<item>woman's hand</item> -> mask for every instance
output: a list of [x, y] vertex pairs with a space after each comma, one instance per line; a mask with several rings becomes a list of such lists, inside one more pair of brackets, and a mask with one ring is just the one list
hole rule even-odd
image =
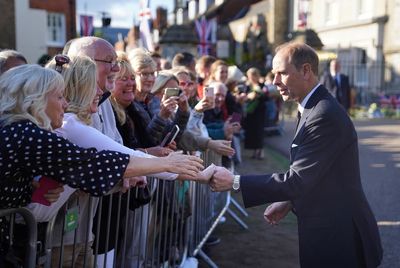
[[196, 181], [203, 184], [208, 184], [213, 175], [215, 171], [216, 166], [213, 164], [207, 167], [207, 168], [200, 172], [198, 174], [196, 179], [193, 179]]
[[163, 95], [160, 106], [160, 110], [159, 114], [161, 118], [165, 119], [165, 120], [171, 117], [174, 113], [178, 104], [178, 97], [174, 97], [174, 96], [168, 98], [164, 95]]
[[178, 99], [178, 106], [181, 111], [185, 112], [189, 112], [189, 105], [187, 96], [184, 94], [180, 94], [179, 98]]
[[196, 112], [201, 113], [207, 110], [214, 108], [214, 100], [209, 98], [203, 98], [198, 102], [194, 108]]
[[146, 186], [147, 184], [147, 180], [145, 176], [138, 176], [136, 177], [124, 178], [123, 181], [123, 185], [121, 191], [122, 193], [126, 193], [130, 188], [135, 187], [140, 187], [142, 188]]
[[64, 192], [64, 188], [62, 184], [60, 184], [60, 186], [56, 188], [48, 190], [48, 192], [42, 196], [49, 202], [52, 203], [56, 202], [59, 198], [61, 193]]
[[193, 180], [197, 178], [199, 172], [204, 168], [202, 164], [203, 162], [198, 156], [185, 155], [180, 152], [172, 152], [166, 157], [161, 158], [159, 159], [166, 162], [168, 172], [179, 174], [178, 178], [189, 179], [193, 179]]
[[235, 154], [235, 150], [231, 147], [231, 141], [227, 140], [210, 140], [208, 143], [208, 149], [210, 149], [221, 155], [228, 156], [232, 156]]
[[153, 155], [153, 156], [162, 157], [169, 155], [169, 154], [174, 151], [167, 147], [156, 146], [154, 147], [146, 148], [147, 153]]

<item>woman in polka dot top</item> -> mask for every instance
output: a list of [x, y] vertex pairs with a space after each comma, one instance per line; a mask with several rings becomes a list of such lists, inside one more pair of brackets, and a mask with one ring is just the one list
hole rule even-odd
[[[83, 149], [64, 139], [59, 137], [50, 131], [61, 126], [65, 108], [67, 104], [63, 96], [64, 84], [62, 76], [54, 70], [43, 68], [37, 65], [24, 65], [12, 69], [1, 75], [0, 80], [0, 141], [0, 204], [0, 209], [26, 206], [31, 201], [32, 187], [32, 181], [35, 176], [44, 175], [75, 188], [79, 188], [95, 196], [104, 195], [120, 181], [126, 177], [124, 185], [132, 183], [129, 178], [154, 173], [166, 171], [173, 173], [182, 174], [189, 178], [195, 178], [202, 167], [201, 160], [196, 158], [177, 154], [167, 157], [150, 159], [135, 157], [119, 152], [104, 150], [100, 152], [93, 148]], [[177, 161], [181, 165], [176, 165]]]

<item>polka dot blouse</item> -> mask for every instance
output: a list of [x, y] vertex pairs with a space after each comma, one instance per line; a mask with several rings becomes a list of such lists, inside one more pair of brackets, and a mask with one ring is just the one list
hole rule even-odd
[[22, 121], [0, 128], [0, 209], [11, 208], [26, 206], [31, 200], [33, 176], [42, 175], [47, 176], [75, 188], [79, 188], [88, 193], [95, 196], [104, 195], [121, 179], [129, 161], [129, 155], [111, 151], [103, 151], [99, 152], [94, 149], [83, 149], [52, 133], [42, 129], [29, 121]]

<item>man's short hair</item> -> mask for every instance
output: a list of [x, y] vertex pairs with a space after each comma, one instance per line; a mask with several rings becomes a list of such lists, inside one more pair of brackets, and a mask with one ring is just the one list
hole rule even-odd
[[13, 58], [15, 58], [27, 63], [27, 61], [25, 57], [19, 52], [14, 50], [9, 49], [5, 49], [0, 51], [0, 74], [6, 71], [5, 69], [4, 69], [8, 59]]
[[203, 55], [205, 56], [201, 56], [197, 61], [196, 64], [198, 64], [198, 65], [206, 68], [210, 68], [213, 63], [217, 60], [215, 57], [208, 55]]
[[181, 53], [177, 53], [174, 57], [172, 61], [172, 66], [173, 68], [177, 67], [182, 66], [189, 68], [195, 63], [195, 59], [193, 55], [191, 53], [187, 52], [183, 52]]
[[295, 42], [289, 42], [281, 45], [276, 48], [276, 53], [280, 52], [281, 53], [286, 53], [289, 59], [289, 63], [293, 64], [298, 71], [302, 66], [302, 65], [306, 63], [310, 64], [312, 72], [316, 75], [318, 75], [319, 58], [315, 50], [308, 45], [303, 43]]

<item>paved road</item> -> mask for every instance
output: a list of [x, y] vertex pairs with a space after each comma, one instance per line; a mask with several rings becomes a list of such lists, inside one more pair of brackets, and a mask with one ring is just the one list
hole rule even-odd
[[[377, 219], [381, 235], [384, 252], [383, 264], [379, 267], [385, 268], [400, 267], [400, 120], [380, 119], [373, 120], [358, 120], [354, 122], [359, 138], [359, 148], [361, 173], [364, 190]], [[284, 127], [284, 133], [280, 136], [267, 137], [266, 142], [269, 146], [288, 156], [288, 151], [294, 132], [294, 121], [286, 120]]]

